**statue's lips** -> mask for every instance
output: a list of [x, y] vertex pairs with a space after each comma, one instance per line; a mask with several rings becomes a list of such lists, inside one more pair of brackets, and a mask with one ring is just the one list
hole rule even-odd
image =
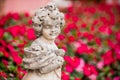
[[54, 36], [58, 35], [56, 34], [58, 33], [52, 33], [49, 35]]

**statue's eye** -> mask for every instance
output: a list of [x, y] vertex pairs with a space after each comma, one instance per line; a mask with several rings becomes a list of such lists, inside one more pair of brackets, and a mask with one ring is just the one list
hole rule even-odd
[[41, 27], [41, 24], [39, 24], [39, 27]]

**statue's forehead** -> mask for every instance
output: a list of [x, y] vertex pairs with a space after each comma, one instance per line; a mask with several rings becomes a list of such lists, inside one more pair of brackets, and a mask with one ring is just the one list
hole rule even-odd
[[59, 25], [60, 21], [56, 19], [57, 20], [50, 18], [47, 19], [46, 17], [46, 21], [45, 19], [44, 24], [47, 25], [52, 26]]

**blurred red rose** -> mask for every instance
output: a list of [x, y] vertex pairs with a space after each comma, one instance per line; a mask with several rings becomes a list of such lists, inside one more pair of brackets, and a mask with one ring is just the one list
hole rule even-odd
[[19, 25], [14, 25], [16, 26], [11, 26], [6, 30], [11, 33], [13, 37], [17, 37], [18, 36], [21, 29]]
[[4, 29], [0, 28], [0, 38], [2, 38], [4, 34]]
[[83, 66], [83, 71], [86, 76], [95, 75], [97, 76], [98, 75], [97, 68], [96, 70], [95, 66], [89, 64], [85, 64], [84, 68]]
[[62, 76], [61, 79], [64, 80], [70, 80], [70, 76], [64, 72], [62, 72]]
[[116, 35], [116, 40], [120, 41], [120, 31], [116, 32], [116, 33], [115, 37]]
[[14, 20], [19, 20], [20, 19], [20, 15], [18, 13], [14, 13], [13, 12], [12, 17]]
[[36, 37], [34, 31], [34, 30], [35, 29], [31, 28], [27, 30], [27, 38], [30, 40], [34, 40]]
[[102, 55], [103, 62], [104, 60], [104, 65], [109, 65], [115, 61], [114, 59], [113, 52], [110, 50], [109, 50]]

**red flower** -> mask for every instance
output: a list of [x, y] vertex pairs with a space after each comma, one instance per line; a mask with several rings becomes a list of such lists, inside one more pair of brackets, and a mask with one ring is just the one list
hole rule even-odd
[[65, 61], [69, 64], [66, 65], [66, 69], [68, 72], [72, 72], [80, 63], [80, 62], [79, 58], [75, 57], [72, 58], [68, 56], [66, 56], [64, 57]]
[[108, 39], [107, 42], [110, 47], [114, 49], [115, 48], [115, 44], [112, 40]]
[[86, 44], [82, 44], [77, 48], [76, 52], [80, 54], [85, 53], [86, 52], [87, 54], [88, 50], [89, 50], [87, 45]]
[[1, 71], [0, 72], [0, 77], [5, 78], [7, 78], [7, 74], [5, 72]]
[[113, 80], [120, 80], [120, 76], [116, 76]]
[[116, 57], [119, 61], [120, 59], [120, 45], [118, 44], [115, 45], [115, 51]]
[[18, 35], [19, 33], [21, 28], [20, 27], [19, 25], [14, 25], [16, 26], [12, 26], [7, 29], [9, 33], [10, 32], [11, 33], [13, 37], [19, 36]]
[[80, 78], [76, 78], [73, 80], [82, 80]]
[[83, 34], [83, 38], [84, 37], [86, 38], [90, 41], [94, 39], [94, 35], [87, 32], [84, 32]]
[[86, 25], [88, 24], [85, 23], [81, 24], [82, 29], [83, 28], [86, 28], [88, 26]]
[[32, 25], [32, 20], [28, 20], [28, 24], [31, 25]]
[[70, 73], [73, 72], [74, 68], [69, 64], [66, 64], [65, 67], [66, 71]]
[[0, 29], [0, 38], [2, 38], [4, 34], [4, 31], [1, 27]]
[[114, 62], [114, 58], [111, 50], [108, 50], [107, 52], [102, 55], [102, 58], [104, 62], [104, 65], [109, 65]]
[[8, 66], [8, 61], [4, 59], [2, 59], [2, 63], [6, 66]]
[[30, 40], [34, 40], [36, 37], [34, 33], [34, 29], [32, 28], [31, 28], [27, 30], [27, 38]]
[[71, 15], [68, 13], [65, 14], [65, 18], [66, 20], [70, 19]]
[[20, 19], [20, 15], [18, 13], [14, 13], [13, 12], [12, 17], [14, 20], [19, 20]]
[[27, 12], [23, 14], [26, 16], [24, 17], [28, 17], [26, 18], [30, 17], [29, 13]]
[[79, 19], [78, 16], [72, 16], [73, 23], [74, 21], [76, 23], [78, 20]]
[[96, 38], [95, 40], [96, 44], [98, 44], [100, 47], [101, 43], [101, 39], [100, 38]]
[[7, 47], [7, 43], [3, 40], [0, 40], [0, 46], [5, 47]]
[[22, 36], [25, 35], [26, 30], [26, 26], [25, 25], [21, 25], [23, 26], [20, 26], [19, 30], [20, 29], [19, 31]]
[[71, 42], [75, 41], [75, 37], [73, 36], [69, 36], [69, 42]]
[[116, 33], [116, 40], [120, 41], [120, 31], [119, 31], [117, 32]]
[[19, 56], [15, 54], [19, 54], [16, 52], [12, 52], [12, 57], [14, 61], [17, 65], [20, 65], [22, 62], [22, 58]]
[[83, 68], [83, 71], [86, 76], [94, 75], [98, 75], [98, 73], [96, 69], [93, 65], [86, 64]]
[[0, 51], [3, 53], [4, 57], [8, 58], [10, 56], [8, 52], [6, 51], [4, 47], [0, 47]]
[[70, 76], [64, 72], [62, 72], [62, 80], [70, 80]]
[[104, 26], [100, 26], [98, 30], [100, 31], [98, 32], [102, 32], [101, 33], [109, 35], [112, 34], [112, 29], [107, 26], [103, 25]]
[[58, 36], [59, 41], [60, 40], [64, 40], [65, 39], [65, 35], [61, 34]]

